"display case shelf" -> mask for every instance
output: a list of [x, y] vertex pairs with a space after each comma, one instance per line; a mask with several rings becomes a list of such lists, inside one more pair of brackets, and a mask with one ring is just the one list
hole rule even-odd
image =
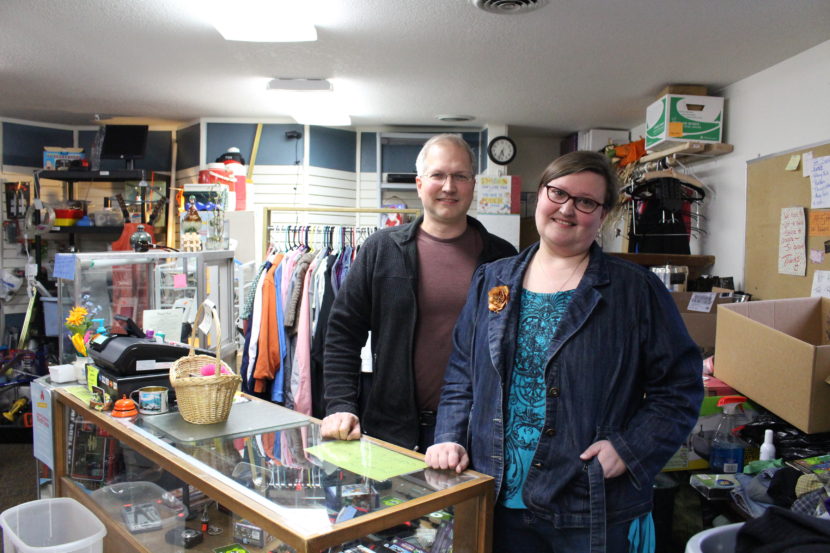
[[[149, 474], [171, 493], [188, 485], [223, 507], [225, 515], [210, 510], [210, 523], [222, 527], [221, 542], [208, 536], [191, 551], [208, 552], [235, 542], [233, 522], [243, 518], [272, 537], [263, 545], [244, 545], [252, 553], [275, 551], [311, 553], [343, 551], [355, 541], [390, 540], [405, 529], [410, 535], [412, 521], [438, 518], [452, 520], [455, 530], [451, 545], [456, 553], [489, 553], [491, 544], [493, 478], [470, 470], [462, 474], [425, 468], [422, 455], [365, 436], [356, 442], [325, 442], [320, 439], [319, 421], [262, 400], [241, 396], [243, 402], [234, 404], [228, 422], [209, 425], [189, 425], [174, 412], [129, 420], [113, 418], [109, 413], [89, 410], [76, 388], [53, 388], [55, 495], [73, 497], [92, 509], [108, 528], [105, 550], [133, 553], [167, 551], [161, 529], [138, 533], [130, 532], [119, 513], [96, 500], [105, 493], [97, 490], [119, 487], [134, 481], [142, 486]], [[112, 461], [81, 457], [81, 467], [76, 467], [74, 447], [86, 447], [88, 440], [74, 440], [77, 424], [89, 425], [87, 432], [116, 441]], [[71, 476], [72, 471], [83, 473], [84, 463], [91, 463], [105, 475], [94, 482]], [[135, 481], [123, 452], [135, 452], [142, 463], [141, 477]], [[340, 446], [352, 447], [356, 455], [343, 455]], [[198, 516], [186, 525], [198, 529]], [[263, 449], [264, 442], [277, 445]]]

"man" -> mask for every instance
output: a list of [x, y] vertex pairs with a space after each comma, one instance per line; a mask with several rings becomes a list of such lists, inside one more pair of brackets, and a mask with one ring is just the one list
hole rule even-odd
[[[466, 215], [474, 196], [475, 176], [475, 155], [460, 135], [442, 134], [429, 138], [416, 159], [416, 187], [424, 209], [423, 216], [411, 224], [381, 230], [372, 235], [363, 245], [334, 301], [327, 330], [324, 363], [326, 414], [321, 430], [324, 437], [340, 439], [358, 439], [362, 432], [407, 448], [423, 451], [433, 442], [435, 417], [446, 364], [452, 349], [452, 329], [464, 303], [473, 272], [482, 263], [516, 254], [516, 250], [506, 241], [488, 233], [480, 223]], [[371, 331], [372, 379], [361, 379], [360, 353]]]

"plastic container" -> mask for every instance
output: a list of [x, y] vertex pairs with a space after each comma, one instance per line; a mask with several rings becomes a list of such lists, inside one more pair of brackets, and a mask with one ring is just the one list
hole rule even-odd
[[75, 368], [73, 364], [63, 364], [59, 365], [49, 365], [49, 372], [50, 378], [53, 383], [62, 383], [76, 380]]
[[738, 425], [736, 411], [741, 404], [747, 401], [747, 397], [739, 396], [724, 396], [719, 400], [717, 405], [723, 409], [721, 418], [712, 440], [709, 462], [712, 472], [719, 473], [736, 473], [742, 471], [744, 458], [744, 443], [735, 435], [735, 430]]
[[705, 530], [694, 535], [687, 543], [685, 553], [734, 553], [736, 545], [738, 531], [744, 523], [735, 523]]
[[105, 526], [90, 510], [72, 498], [50, 498], [23, 503], [7, 510], [0, 514], [0, 524], [3, 530], [4, 552], [9, 553], [103, 553], [103, 539], [107, 532]]

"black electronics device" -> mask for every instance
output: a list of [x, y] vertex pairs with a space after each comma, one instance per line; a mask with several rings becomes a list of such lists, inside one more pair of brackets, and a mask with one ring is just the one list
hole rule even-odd
[[101, 159], [123, 159], [127, 160], [143, 158], [145, 154], [148, 136], [149, 127], [146, 125], [105, 125], [103, 130], [104, 136], [101, 148]]
[[386, 176], [386, 182], [391, 183], [415, 183], [417, 174], [413, 173], [388, 173]]
[[[129, 375], [122, 375], [110, 370], [101, 368], [96, 366], [98, 370], [97, 377], [97, 385], [101, 388], [113, 399], [118, 399], [125, 395], [129, 397], [132, 392], [140, 388], [148, 386], [162, 386], [170, 388], [169, 369]], [[171, 388], [169, 392], [168, 401], [171, 406], [175, 402], [175, 391]]]
[[187, 528], [175, 528], [168, 531], [165, 535], [165, 541], [173, 545], [182, 546], [186, 549], [190, 548], [202, 542], [205, 535], [199, 530]]
[[[145, 373], [169, 369], [173, 362], [189, 354], [188, 346], [181, 344], [160, 343], [153, 340], [122, 335], [103, 336], [99, 335], [92, 339], [89, 346], [90, 356], [97, 366], [123, 376]], [[196, 354], [214, 355], [211, 351], [197, 349]]]

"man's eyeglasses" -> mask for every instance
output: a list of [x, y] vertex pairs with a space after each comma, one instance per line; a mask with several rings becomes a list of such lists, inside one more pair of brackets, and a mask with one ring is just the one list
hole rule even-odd
[[564, 204], [569, 200], [573, 199], [574, 208], [579, 211], [586, 214], [591, 214], [602, 204], [590, 198], [581, 196], [573, 196], [561, 189], [550, 185], [545, 185], [548, 199], [552, 202], [558, 204]]
[[424, 175], [431, 184], [438, 184], [442, 185], [446, 182], [447, 178], [452, 178], [455, 183], [463, 185], [472, 183], [475, 176], [468, 173], [453, 173], [449, 174], [441, 172], [434, 172]]

